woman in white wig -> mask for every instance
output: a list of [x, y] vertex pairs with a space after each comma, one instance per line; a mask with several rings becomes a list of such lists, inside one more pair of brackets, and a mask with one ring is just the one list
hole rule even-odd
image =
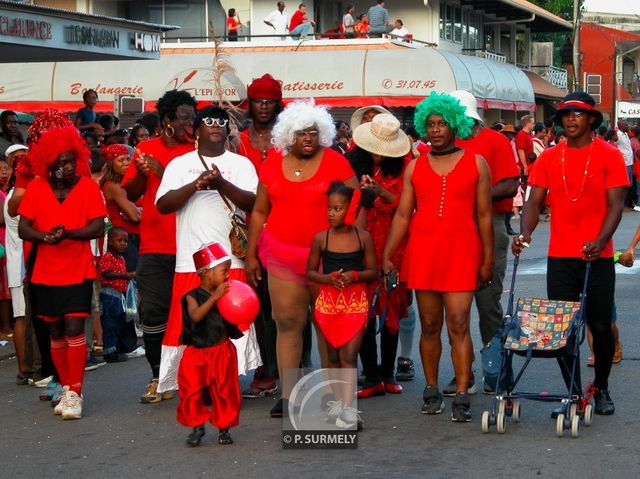
[[[308, 319], [309, 307], [313, 294], [305, 273], [312, 239], [320, 231], [328, 227], [326, 193], [331, 182], [339, 179], [355, 189], [359, 186], [353, 171], [346, 159], [330, 148], [336, 133], [333, 120], [325, 107], [314, 104], [313, 100], [292, 102], [280, 114], [272, 132], [275, 149], [264, 162], [260, 172], [256, 201], [251, 215], [249, 229], [249, 243], [245, 265], [248, 280], [254, 284], [261, 278], [261, 267], [269, 272], [269, 290], [278, 333], [276, 346], [279, 372], [282, 379], [284, 370], [299, 367], [302, 350], [303, 330]], [[271, 411], [271, 417], [282, 417], [290, 392], [284, 384], [281, 398]]]

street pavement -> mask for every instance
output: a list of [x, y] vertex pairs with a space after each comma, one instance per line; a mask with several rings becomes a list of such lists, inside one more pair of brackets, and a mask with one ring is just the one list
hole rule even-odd
[[[518, 477], [640, 478], [640, 449], [638, 438], [640, 407], [638, 396], [640, 347], [638, 265], [634, 269], [618, 269], [616, 297], [624, 360], [613, 367], [610, 386], [617, 410], [613, 417], [595, 416], [591, 428], [583, 427], [579, 438], [555, 437], [555, 423], [549, 416], [552, 403], [523, 402], [521, 423], [507, 423], [506, 434], [482, 434], [480, 422], [481, 412], [490, 407], [491, 397], [478, 394], [472, 398], [473, 421], [464, 425], [450, 422], [450, 399], [443, 414], [436, 416], [420, 415], [422, 389], [425, 385], [415, 339], [413, 357], [416, 361], [417, 379], [405, 385], [402, 395], [372, 398], [358, 402], [366, 424], [355, 450], [283, 450], [281, 444], [281, 422], [268, 417], [274, 398], [243, 400], [240, 426], [232, 430], [234, 446], [217, 446], [217, 434], [209, 425], [201, 447], [189, 449], [184, 443], [188, 430], [175, 422], [176, 399], [151, 406], [137, 402], [150, 376], [145, 358], [108, 365], [85, 375], [85, 416], [79, 421], [63, 421], [54, 415], [48, 403], [38, 401], [38, 389], [15, 385], [16, 359], [0, 361], [0, 432], [1, 450], [0, 477], [12, 478], [33, 477], [147, 478], [172, 477], [373, 477], [485, 478]], [[548, 223], [540, 223], [530, 248], [523, 254], [516, 286], [516, 295], [545, 297], [545, 255], [548, 237]], [[527, 390], [563, 390], [555, 360], [541, 359], [532, 362], [522, 382]], [[639, 213], [626, 212], [615, 237], [617, 249], [624, 249], [640, 221]], [[440, 376], [441, 387], [453, 376], [445, 337]], [[587, 347], [582, 348], [583, 382], [591, 381], [593, 372], [586, 368]], [[480, 343], [475, 310], [471, 324], [477, 358]], [[475, 365], [476, 378], [480, 380], [479, 365]]]

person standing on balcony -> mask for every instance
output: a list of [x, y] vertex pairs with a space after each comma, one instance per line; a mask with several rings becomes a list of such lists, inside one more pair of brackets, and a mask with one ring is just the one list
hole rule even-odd
[[228, 41], [232, 41], [237, 42], [238, 36], [238, 32], [242, 25], [239, 18], [239, 15], [236, 14], [235, 8], [230, 8], [228, 11], [228, 15], [226, 24], [227, 26], [227, 33]]
[[383, 34], [388, 33], [393, 29], [389, 24], [389, 12], [384, 8], [385, 2], [383, 1], [377, 1], [375, 5], [369, 8], [367, 15], [369, 22], [369, 32], [372, 34], [377, 34], [374, 36], [380, 36]]
[[531, 133], [535, 123], [535, 119], [530, 115], [526, 115], [521, 118], [521, 122], [522, 130], [516, 135], [515, 142], [521, 171], [521, 175], [526, 182], [529, 172], [529, 166], [531, 162], [531, 158], [530, 158], [534, 151], [533, 145], [533, 141]]
[[342, 22], [343, 28], [346, 38], [354, 38], [355, 28], [356, 22], [353, 16], [354, 11], [355, 7], [353, 3], [349, 3], [346, 7]]
[[[284, 12], [285, 8], [285, 3], [281, 1], [277, 3], [277, 9], [273, 11], [264, 19], [264, 23], [273, 28], [276, 35], [287, 35], [288, 19], [288, 15]], [[273, 38], [276, 40], [283, 40], [286, 38], [283, 36]]]

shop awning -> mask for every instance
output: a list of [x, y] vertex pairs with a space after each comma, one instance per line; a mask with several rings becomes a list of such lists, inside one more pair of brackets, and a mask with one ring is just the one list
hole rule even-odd
[[[428, 48], [377, 49], [373, 50], [307, 51], [302, 48], [297, 51], [262, 51], [238, 52], [229, 48], [225, 59], [235, 70], [235, 74], [225, 74], [221, 85], [223, 98], [237, 102], [246, 97], [246, 84], [268, 72], [282, 82], [284, 101], [313, 97], [320, 103], [336, 107], [357, 107], [376, 103], [388, 106], [413, 106], [434, 91], [439, 93], [462, 89], [472, 92], [478, 99], [480, 107], [519, 111], [536, 109], [533, 89], [526, 75], [514, 65]], [[171, 48], [169, 53], [163, 52], [159, 62], [87, 62], [57, 67], [55, 63], [23, 64], [8, 65], [0, 71], [0, 82], [6, 89], [0, 97], [0, 108], [18, 108], [24, 111], [38, 111], [44, 106], [68, 106], [67, 102], [76, 102], [73, 111], [81, 105], [83, 91], [89, 88], [96, 90], [99, 96], [98, 111], [111, 110], [114, 94], [143, 96], [148, 109], [166, 91], [172, 89], [186, 90], [202, 102], [217, 99], [219, 89], [213, 83], [213, 53], [187, 45], [183, 49]], [[24, 104], [31, 101], [32, 109]]]
[[567, 93], [547, 81], [539, 75], [530, 71], [524, 71], [524, 73], [530, 81], [536, 98], [547, 100], [561, 100]]

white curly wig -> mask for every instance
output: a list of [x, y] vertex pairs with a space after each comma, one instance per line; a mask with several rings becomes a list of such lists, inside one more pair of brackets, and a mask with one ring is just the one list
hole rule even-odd
[[291, 103], [280, 113], [272, 131], [272, 142], [279, 151], [284, 155], [288, 154], [290, 148], [295, 142], [295, 132], [306, 129], [315, 125], [319, 133], [319, 142], [322, 147], [331, 147], [336, 134], [336, 130], [333, 119], [324, 105], [316, 105], [313, 99], [308, 100], [296, 101]]

